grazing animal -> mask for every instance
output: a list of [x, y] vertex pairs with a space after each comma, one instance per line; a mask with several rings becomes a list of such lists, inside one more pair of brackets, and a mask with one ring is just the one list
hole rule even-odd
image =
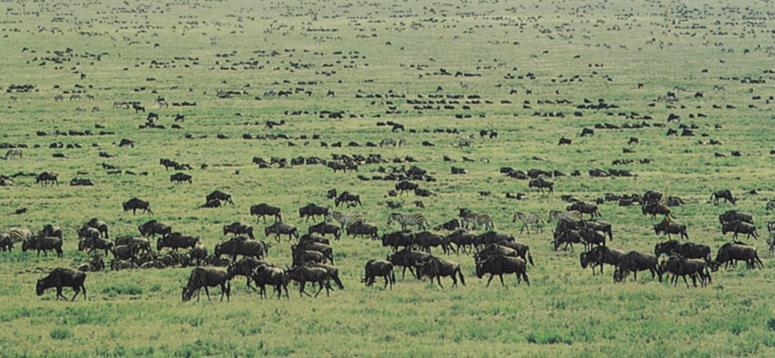
[[441, 277], [450, 277], [453, 281], [453, 287], [457, 286], [458, 278], [459, 277], [461, 284], [465, 286], [465, 281], [460, 265], [454, 262], [430, 255], [417, 261], [414, 266], [418, 277], [429, 277], [432, 282], [435, 277], [440, 288], [444, 288], [441, 282]]
[[215, 190], [206, 196], [206, 202], [209, 202], [217, 200], [223, 203], [228, 203], [234, 206], [235, 204], [233, 201], [232, 196], [229, 194], [219, 190]]
[[575, 202], [566, 208], [567, 211], [577, 211], [583, 214], [589, 214], [591, 218], [595, 218], [601, 216], [601, 215], [596, 204], [594, 204], [583, 202]]
[[550, 194], [554, 191], [554, 183], [541, 177], [538, 178], [529, 180], [528, 185], [529, 188], [535, 188], [539, 190], [539, 191], [543, 193], [546, 188]]
[[150, 202], [146, 201], [136, 198], [133, 198], [122, 204], [123, 210], [125, 212], [131, 210], [135, 215], [137, 210], [142, 210], [143, 213], [154, 214], [150, 207]]
[[591, 267], [594, 276], [595, 266], [600, 266], [601, 275], [604, 271], [604, 264], [609, 264], [617, 267], [621, 261], [625, 254], [625, 252], [617, 249], [613, 249], [603, 246], [596, 246], [590, 250], [581, 254], [580, 257], [580, 261], [582, 268]]
[[417, 262], [418, 262], [430, 256], [429, 254], [417, 251], [413, 251], [409, 248], [405, 248], [392, 254], [387, 257], [387, 260], [391, 262], [394, 266], [398, 266], [402, 267], [402, 279], [405, 279], [405, 273], [408, 268], [411, 274], [419, 279], [419, 275], [417, 273], [415, 269]]
[[50, 185], [59, 184], [58, 179], [58, 175], [55, 173], [46, 172], [42, 172], [36, 176], [36, 183], [38, 183], [44, 185]]
[[754, 223], [752, 214], [750, 214], [739, 212], [736, 210], [729, 210], [719, 216], [719, 221], [722, 225], [728, 223], [739, 221], [745, 222], [750, 224]]
[[405, 181], [400, 181], [399, 183], [395, 184], [395, 190], [399, 192], [400, 195], [405, 193], [406, 192], [412, 192], [419, 188], [419, 185], [415, 183], [409, 181], [403, 180]]
[[621, 260], [614, 273], [614, 282], [619, 282], [623, 281], [629, 273], [633, 273], [634, 280], [637, 280], [637, 272], [647, 270], [651, 272], [653, 278], [655, 278], [659, 271], [658, 268], [657, 257], [649, 254], [645, 254], [635, 251], [630, 251], [621, 258]]
[[105, 221], [99, 220], [97, 218], [93, 218], [84, 224], [87, 226], [97, 229], [104, 238], [108, 239], [109, 237], [109, 227], [107, 223]]
[[189, 301], [195, 293], [197, 297], [197, 301], [199, 301], [199, 290], [204, 288], [209, 302], [210, 298], [208, 287], [220, 286], [221, 290], [221, 302], [225, 294], [227, 300], [230, 300], [230, 279], [232, 278], [225, 269], [221, 268], [207, 267], [195, 267], [189, 277], [188, 281], [182, 292], [182, 301], [184, 302]]
[[714, 260], [711, 264], [711, 269], [715, 272], [722, 263], [728, 268], [730, 264], [734, 264], [738, 261], [745, 261], [749, 269], [754, 269], [758, 263], [760, 268], [763, 268], [763, 264], [760, 259], [755, 248], [750, 246], [735, 242], [733, 243], [726, 243], [720, 247]]
[[339, 207], [340, 203], [345, 203], [349, 206], [363, 206], [359, 195], [352, 194], [346, 191], [339, 194], [335, 200], [336, 207]]
[[287, 299], [289, 299], [288, 289], [287, 288], [289, 279], [287, 273], [283, 269], [267, 265], [258, 265], [251, 274], [251, 278], [256, 284], [260, 288], [259, 293], [262, 297], [266, 298], [266, 293], [265, 286], [269, 285], [274, 287], [278, 300], [281, 296], [284, 290]]
[[103, 250], [106, 256], [110, 250], [111, 252], [113, 248], [113, 243], [107, 240], [97, 237], [93, 237], [95, 238], [90, 238], [79, 240], [78, 247], [79, 251], [89, 250], [88, 253], [91, 253], [95, 250]]
[[656, 235], [661, 234], [659, 233], [666, 234], [669, 239], [671, 234], [679, 234], [683, 238], [688, 240], [689, 238], [687, 233], [687, 229], [686, 225], [669, 221], [666, 217], [665, 219], [658, 224], [654, 225], [654, 230]]
[[713, 201], [714, 205], [717, 205], [722, 198], [726, 203], [731, 203], [732, 205], [736, 205], [736, 200], [732, 194], [730, 190], [726, 189], [724, 190], [717, 191], [711, 194], [709, 200]]
[[710, 246], [688, 242], [682, 243], [676, 240], [671, 240], [658, 243], [655, 246], [654, 252], [657, 257], [663, 254], [670, 255], [677, 254], [685, 258], [694, 259], [703, 259], [710, 263], [711, 259], [711, 251]]
[[276, 240], [279, 241], [281, 235], [288, 235], [289, 240], [293, 238], [298, 238], [298, 233], [296, 228], [290, 225], [283, 223], [280, 221], [276, 221], [275, 223], [265, 228], [264, 233], [265, 231], [265, 236], [269, 237], [271, 233], [276, 235]]
[[39, 296], [43, 295], [46, 289], [52, 288], [56, 288], [56, 297], [57, 299], [61, 298], [66, 300], [66, 297], [62, 295], [62, 289], [65, 287], [71, 287], [75, 293], [70, 301], [74, 301], [78, 294], [83, 291], [84, 300], [87, 300], [86, 289], [84, 284], [86, 277], [86, 273], [68, 268], [60, 268], [62, 267], [53, 269], [45, 278], [37, 280], [36, 285], [36, 294]]
[[12, 148], [7, 151], [4, 157], [5, 160], [22, 159], [23, 157], [23, 153], [21, 149], [17, 148]]
[[[699, 277], [702, 288], [711, 283], [712, 279], [711, 278], [709, 266], [706, 261], [697, 259], [687, 259], [678, 254], [676, 254], [661, 262], [658, 267], [660, 277], [660, 281], [662, 275], [665, 275], [669, 282], [676, 286], [679, 276], [683, 277], [684, 281], [688, 289], [688, 283], [685, 276], [689, 275], [692, 278], [693, 286], [696, 287], [696, 282]], [[670, 276], [672, 274], [672, 279]]]
[[55, 251], [60, 259], [63, 255], [63, 251], [62, 249], [63, 241], [61, 238], [55, 237], [38, 236], [25, 240], [22, 244], [22, 251], [25, 252], [29, 250], [36, 250], [38, 257], [41, 251], [42, 251], [46, 257], [48, 251]]
[[670, 208], [664, 205], [657, 203], [653, 203], [642, 206], [642, 215], [651, 215], [652, 218], [657, 216], [655, 215], [664, 215], [668, 218], [673, 218]]
[[273, 216], [276, 222], [281, 222], [282, 220], [281, 209], [270, 205], [265, 203], [260, 204], [251, 206], [250, 211], [250, 216], [256, 216], [256, 223], [261, 219], [266, 223], [266, 216]]
[[503, 278], [503, 274], [509, 274], [514, 273], [518, 284], [519, 284], [523, 278], [529, 287], [530, 283], [526, 271], [526, 263], [522, 258], [496, 255], [496, 256], [487, 257], [481, 260], [476, 260], [476, 273], [477, 277], [481, 278], [489, 272], [490, 276], [487, 282], [487, 288], [490, 284], [495, 275], [499, 276], [502, 286], [508, 288], [505, 284]]
[[522, 227], [520, 229], [520, 233], [527, 229], [527, 234], [530, 234], [530, 226], [534, 227], [539, 233], [542, 232], [544, 225], [544, 221], [539, 215], [530, 213], [531, 214], [527, 214], [520, 212], [516, 212], [513, 216], [512, 222], [516, 222], [518, 220], [522, 223]]
[[390, 261], [382, 260], [369, 260], [365, 266], [365, 275], [364, 280], [366, 287], [371, 286], [374, 282], [376, 277], [384, 277], [384, 288], [390, 287], [391, 290], [396, 280], [393, 270], [393, 265]]
[[416, 226], [418, 230], [427, 230], [428, 223], [424, 215], [419, 213], [407, 214], [395, 213], [391, 213], [388, 218], [387, 225], [391, 225], [393, 222], [397, 222], [401, 227], [402, 231], [406, 231], [408, 226]]
[[179, 183], [188, 182], [190, 185], [192, 182], [192, 176], [188, 174], [184, 173], [177, 173], [170, 176], [170, 182]]

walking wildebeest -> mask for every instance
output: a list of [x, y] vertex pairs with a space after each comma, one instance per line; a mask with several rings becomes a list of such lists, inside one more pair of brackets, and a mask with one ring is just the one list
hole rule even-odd
[[56, 252], [58, 257], [62, 258], [63, 254], [62, 246], [63, 244], [63, 240], [57, 237], [53, 237], [37, 236], [39, 237], [34, 237], [27, 240], [23, 241], [22, 246], [22, 251], [25, 252], [29, 250], [36, 250], [38, 257], [42, 250], [45, 256], [47, 256], [47, 252], [52, 250]]
[[237, 254], [246, 257], [253, 257], [257, 259], [262, 259], [267, 253], [267, 244], [256, 240], [247, 240], [243, 238], [236, 237], [226, 241], [215, 245], [214, 255], [220, 258], [223, 254], [231, 256], [232, 261], [236, 261]]
[[318, 233], [322, 235], [330, 234], [334, 235], [335, 239], [340, 240], [341, 230], [338, 226], [324, 221], [320, 223], [310, 226], [307, 233]]
[[634, 278], [637, 282], [637, 272], [647, 270], [651, 272], [653, 279], [658, 273], [658, 264], [656, 255], [645, 254], [635, 251], [630, 251], [622, 257], [620, 262], [615, 271], [613, 277], [615, 282], [622, 282], [630, 272], [633, 273]]
[[490, 277], [487, 282], [487, 288], [490, 284], [495, 275], [499, 276], [502, 286], [508, 288], [505, 284], [503, 278], [503, 274], [508, 274], [515, 273], [518, 285], [523, 278], [529, 287], [530, 283], [526, 271], [526, 262], [521, 258], [497, 255], [478, 260], [476, 260], [476, 273], [477, 277], [482, 278], [485, 274], [489, 273]]
[[615, 267], [617, 267], [621, 261], [622, 257], [624, 257], [625, 253], [624, 251], [616, 249], [610, 249], [604, 246], [595, 246], [590, 251], [580, 254], [580, 260], [582, 268], [590, 266], [594, 275], [595, 266], [600, 266], [600, 272], [603, 273], [604, 269], [604, 264], [609, 264]]
[[315, 295], [316, 298], [325, 287], [327, 295], [328, 296], [331, 289], [330, 282], [330, 277], [328, 271], [322, 268], [305, 266], [296, 266], [287, 271], [288, 278], [299, 283], [299, 293], [301, 298], [303, 293], [310, 296], [304, 289], [307, 282], [317, 283], [319, 287], [318, 291]]
[[754, 269], [758, 263], [760, 268], [763, 268], [763, 264], [760, 259], [756, 250], [754, 247], [735, 242], [733, 243], [727, 243], [721, 246], [718, 251], [715, 259], [711, 264], [712, 271], [716, 271], [721, 264], [723, 264], [728, 268], [730, 263], [734, 265], [738, 261], [745, 261], [749, 269]]
[[86, 289], [84, 284], [86, 277], [85, 273], [75, 270], [67, 268], [56, 268], [50, 272], [47, 276], [41, 279], [37, 280], [36, 287], [36, 294], [39, 296], [43, 295], [46, 289], [51, 288], [56, 288], [56, 297], [57, 299], [61, 298], [66, 300], [66, 297], [62, 293], [62, 287], [71, 287], [75, 293], [70, 301], [74, 301], [78, 294], [83, 291], [84, 300], [87, 300]]
[[687, 227], [683, 224], [671, 222], [666, 218], [658, 224], [654, 225], [654, 230], [656, 235], [661, 234], [659, 233], [666, 234], [669, 239], [671, 234], [679, 234], [683, 238], [688, 240]]
[[288, 235], [288, 239], [297, 238], [299, 236], [296, 228], [290, 225], [283, 223], [280, 221], [276, 221], [275, 223], [265, 228], [265, 236], [269, 238], [270, 234], [276, 234], [276, 240], [279, 241], [281, 235]]
[[223, 227], [223, 232], [224, 236], [228, 234], [239, 235], [248, 235], [249, 238], [254, 239], [253, 231], [253, 227], [248, 225], [243, 224], [238, 222], [234, 222]]
[[172, 233], [172, 229], [169, 225], [159, 222], [156, 220], [150, 220], [139, 226], [138, 230], [142, 236], [152, 236], [159, 235], [164, 236], [168, 235]]
[[260, 204], [251, 206], [250, 211], [250, 216], [256, 216], [256, 223], [261, 219], [266, 223], [266, 216], [274, 216], [276, 222], [282, 222], [281, 210], [279, 207], [275, 207], [265, 203]]
[[359, 195], [352, 194], [346, 191], [339, 194], [335, 200], [335, 206], [338, 207], [341, 203], [345, 203], [349, 206], [362, 206], [361, 200]]
[[722, 224], [722, 234], [725, 235], [729, 232], [733, 232], [733, 238], [737, 238], [737, 235], [740, 233], [746, 234], [748, 239], [752, 236], [755, 238], [759, 237], [755, 226], [749, 223], [741, 221], [736, 221]]
[[461, 283], [465, 286], [465, 281], [459, 264], [434, 256], [430, 255], [419, 260], [415, 264], [416, 273], [418, 277], [428, 276], [432, 282], [435, 277], [439, 286], [443, 288], [441, 281], [441, 277], [448, 276], [453, 280], [453, 287], [456, 287], [458, 281], [457, 277], [459, 277]]
[[311, 203], [299, 209], [299, 214], [300, 218], [304, 218], [306, 223], [310, 218], [314, 220], [318, 216], [326, 217], [329, 213], [329, 208], [327, 207], [318, 206]]
[[123, 210], [125, 212], [131, 210], [134, 215], [139, 208], [145, 213], [153, 214], [153, 213], [150, 207], [150, 202], [146, 201], [136, 198], [133, 198], [122, 204]]
[[704, 259], [709, 262], [711, 261], [711, 250], [709, 246], [705, 245], [692, 243], [690, 242], [680, 243], [676, 240], [669, 240], [669, 241], [658, 243], [655, 246], [654, 252], [657, 257], [663, 254], [672, 255], [673, 253], [678, 254], [685, 258], [694, 259]]
[[382, 260], [369, 260], [365, 266], [365, 274], [364, 281], [366, 286], [371, 286], [374, 282], [376, 277], [383, 277], [385, 284], [384, 288], [390, 287], [391, 289], [396, 280], [393, 270], [393, 265], [390, 261]]
[[165, 247], [171, 248], [174, 253], [180, 248], [187, 248], [191, 249], [195, 247], [199, 242], [199, 237], [187, 236], [182, 234], [178, 232], [175, 232], [168, 235], [164, 236], [157, 240], [157, 250], [161, 251]]

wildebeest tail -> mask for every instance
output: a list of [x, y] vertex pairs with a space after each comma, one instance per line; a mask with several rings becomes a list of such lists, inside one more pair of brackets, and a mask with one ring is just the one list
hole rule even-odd
[[528, 260], [532, 267], [533, 265], [534, 267], [534, 262], [532, 256], [530, 252], [530, 249], [528, 249], [527, 252], [527, 256]]

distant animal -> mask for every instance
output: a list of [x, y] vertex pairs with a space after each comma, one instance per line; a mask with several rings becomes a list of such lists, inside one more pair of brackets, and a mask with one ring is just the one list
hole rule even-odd
[[139, 226], [138, 230], [142, 236], [151, 236], [159, 235], [164, 236], [168, 235], [172, 233], [172, 228], [168, 225], [160, 222], [156, 220], [150, 220]]
[[38, 257], [41, 251], [42, 251], [46, 257], [48, 251], [55, 251], [58, 257], [63, 257], [63, 252], [62, 248], [63, 244], [63, 239], [56, 237], [50, 237], [40, 236], [38, 237], [34, 237], [23, 241], [22, 246], [22, 251], [25, 252], [29, 250], [36, 250]]
[[175, 232], [168, 235], [164, 236], [157, 240], [157, 250], [161, 251], [164, 248], [171, 248], [173, 252], [176, 252], [178, 249], [183, 248], [193, 249], [200, 241], [199, 237], [187, 236], [177, 232]]
[[409, 226], [416, 226], [418, 230], [427, 230], [428, 223], [424, 215], [419, 213], [407, 214], [395, 213], [391, 213], [388, 217], [387, 225], [391, 225], [393, 222], [397, 222], [401, 227], [404, 232]]
[[335, 200], [335, 205], [338, 207], [341, 203], [345, 203], [349, 206], [362, 206], [361, 200], [359, 195], [352, 194], [346, 191], [339, 194]]
[[527, 214], [520, 212], [516, 212], [513, 216], [512, 222], [516, 222], [518, 220], [522, 223], [522, 227], [520, 229], [520, 233], [527, 229], [527, 234], [530, 234], [530, 226], [534, 227], [539, 233], [542, 232], [544, 225], [544, 221], [539, 215], [530, 213], [531, 214]]
[[146, 201], [136, 198], [133, 198], [122, 204], [123, 210], [125, 212], [131, 210], [135, 215], [137, 210], [142, 210], [143, 213], [154, 214], [150, 207], [150, 202]]
[[535, 179], [531, 179], [528, 183], [528, 187], [531, 188], [537, 188], [540, 192], [544, 192], [544, 189], [548, 189], [548, 193], [552, 193], [554, 189], [554, 183], [541, 177]]
[[179, 183], [187, 182], [191, 184], [192, 182], [192, 176], [188, 174], [184, 173], [176, 173], [170, 176], [170, 182]]
[[312, 218], [314, 221], [317, 216], [326, 217], [330, 211], [328, 207], [317, 206], [317, 205], [311, 203], [299, 209], [299, 214], [300, 218], [304, 218], [305, 222]]
[[714, 205], [717, 205], [722, 198], [725, 202], [731, 203], [733, 205], [737, 204], [736, 203], [736, 200], [732, 194], [730, 190], [724, 189], [726, 190], [715, 191], [717, 192], [712, 193], [709, 200], [713, 201]]
[[8, 150], [5, 154], [4, 158], [5, 160], [22, 159], [23, 157], [23, 153], [21, 149], [17, 148], [13, 148]]
[[376, 240], [378, 237], [378, 230], [376, 226], [362, 222], [358, 222], [350, 225], [346, 228], [346, 232], [348, 236], [354, 236], [352, 237], [362, 236], [366, 236]]
[[225, 255], [231, 256], [233, 262], [236, 261], [236, 256], [241, 255], [244, 257], [252, 257], [259, 260], [266, 256], [268, 249], [268, 245], [263, 242], [255, 240], [246, 240], [242, 238], [233, 238], [227, 241], [215, 245], [214, 254], [217, 258]]
[[671, 234], [678, 234], [683, 238], [689, 240], [686, 225], [669, 221], [666, 217], [665, 219], [658, 224], [654, 225], [654, 230], [656, 235], [661, 234], [659, 233], [666, 234], [669, 239]]
[[39, 296], [43, 295], [46, 289], [52, 288], [56, 288], [56, 298], [59, 299], [61, 298], [66, 300], [66, 297], [62, 293], [62, 289], [65, 287], [69, 287], [73, 289], [75, 293], [70, 301], [74, 301], [78, 294], [83, 291], [84, 300], [87, 300], [87, 297], [85, 285], [86, 273], [68, 268], [60, 268], [62, 267], [53, 269], [45, 278], [37, 280], [36, 285], [36, 294]]
[[276, 240], [280, 241], [280, 235], [288, 235], [289, 240], [292, 238], [298, 238], [299, 235], [296, 228], [290, 225], [282, 223], [281, 221], [276, 221], [275, 223], [265, 228], [265, 236], [269, 237], [271, 233], [276, 235]]
[[281, 209], [270, 205], [265, 203], [260, 204], [251, 206], [250, 211], [250, 216], [256, 216], [256, 223], [259, 219], [263, 219], [264, 222], [266, 222], [266, 216], [273, 216], [278, 223], [282, 221]]
[[59, 184], [58, 179], [58, 175], [55, 173], [46, 172], [42, 172], [36, 176], [36, 183], [44, 185], [50, 185]]
[[476, 230], [481, 227], [485, 230], [494, 230], [494, 224], [490, 215], [488, 214], [482, 214], [476, 213], [466, 208], [460, 208], [459, 211], [459, 215], [461, 219], [463, 228], [470, 228]]
[[223, 235], [231, 234], [236, 235], [248, 235], [248, 238], [255, 239], [253, 232], [253, 227], [248, 225], [243, 224], [239, 222], [234, 222], [223, 227]]
[[231, 195], [222, 191], [218, 190], [216, 190], [206, 195], [206, 202], [214, 201], [215, 200], [219, 201], [223, 203], [228, 203], [232, 205], [235, 205]]
[[325, 220], [330, 221], [335, 220], [340, 224], [341, 229], [347, 230], [351, 225], [364, 222], [365, 219], [363, 215], [359, 214], [347, 214], [336, 211], [331, 211]]
[[577, 211], [583, 214], [589, 214], [591, 218], [595, 218], [601, 216], [601, 215], [596, 204], [593, 204], [579, 201], [572, 204], [565, 209], [568, 211]]
[[221, 286], [221, 302], [225, 294], [228, 301], [230, 298], [230, 277], [225, 269], [212, 267], [195, 267], [189, 277], [188, 281], [182, 292], [182, 301], [184, 302], [189, 301], [195, 293], [197, 297], [197, 301], [199, 301], [199, 290], [204, 288], [209, 302], [210, 298], [208, 287]]

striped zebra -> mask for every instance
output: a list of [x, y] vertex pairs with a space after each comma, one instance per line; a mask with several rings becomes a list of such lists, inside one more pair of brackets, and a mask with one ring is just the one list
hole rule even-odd
[[469, 228], [469, 225], [473, 230], [477, 230], [479, 227], [483, 227], [486, 230], [494, 230], [494, 225], [491, 216], [488, 214], [481, 214], [473, 212], [464, 208], [459, 210], [459, 214], [461, 218], [462, 224], [464, 228]]
[[13, 242], [22, 242], [27, 240], [33, 238], [33, 232], [27, 228], [15, 227], [8, 230], [6, 234], [10, 237]]
[[330, 211], [326, 218], [327, 221], [337, 221], [340, 225], [341, 229], [346, 232], [347, 228], [354, 224], [360, 223], [364, 223], [365, 219], [363, 215], [359, 214], [346, 214], [336, 211]]
[[516, 212], [513, 217], [512, 223], [518, 220], [522, 223], [522, 228], [521, 226], [520, 233], [527, 229], [527, 234], [530, 234], [530, 226], [534, 227], [539, 233], [542, 232], [544, 225], [544, 220], [538, 215], [531, 213], [527, 214], [520, 212]]
[[391, 225], [393, 222], [397, 222], [400, 224], [402, 231], [406, 231], [407, 226], [417, 226], [418, 230], [426, 230], [428, 225], [426, 218], [422, 214], [418, 213], [411, 214], [391, 213], [388, 218], [387, 225]]

